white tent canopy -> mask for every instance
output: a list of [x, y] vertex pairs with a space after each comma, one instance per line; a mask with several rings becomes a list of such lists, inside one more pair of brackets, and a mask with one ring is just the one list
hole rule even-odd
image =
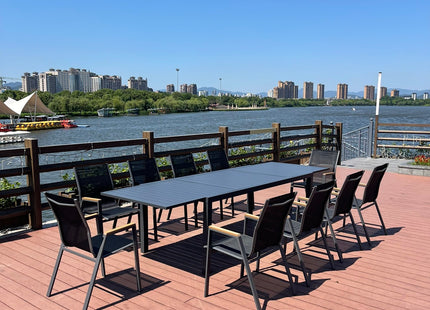
[[35, 92], [30, 95], [18, 101], [11, 98], [9, 98], [3, 103], [16, 114], [12, 115], [19, 115], [23, 112], [30, 113], [32, 115], [36, 115], [36, 113], [49, 114], [54, 114], [41, 100], [38, 96], [36, 92]]
[[7, 106], [4, 102], [0, 101], [0, 114], [13, 115], [15, 116], [20, 115], [14, 111]]

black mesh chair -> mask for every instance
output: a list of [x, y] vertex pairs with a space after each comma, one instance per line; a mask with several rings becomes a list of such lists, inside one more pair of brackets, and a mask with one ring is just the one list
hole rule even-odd
[[[157, 164], [155, 158], [145, 158], [137, 160], [129, 161], [128, 162], [129, 171], [130, 175], [131, 185], [134, 186], [142, 184], [161, 180]], [[158, 239], [157, 227], [156, 208], [153, 208], [153, 218], [154, 236], [154, 240], [157, 241]]]
[[375, 206], [379, 217], [384, 234], [387, 234], [386, 228], [382, 218], [382, 216], [376, 200], [378, 196], [379, 192], [380, 185], [383, 177], [388, 167], [388, 163], [383, 164], [374, 168], [370, 177], [367, 183], [365, 184], [360, 183], [359, 186], [365, 187], [362, 199], [355, 198], [354, 201], [353, 208], [357, 210], [360, 218], [361, 223], [368, 243], [370, 247], [371, 245], [370, 239], [361, 210], [362, 211], [372, 206]]
[[[314, 150], [312, 150], [309, 161], [309, 166], [315, 166], [329, 169], [327, 171], [314, 173], [312, 182], [311, 187], [331, 181], [336, 179], [335, 174], [340, 152], [338, 151]], [[294, 187], [305, 188], [307, 183], [304, 181], [300, 181], [291, 183], [291, 190], [292, 192]], [[307, 195], [311, 193], [307, 193]]]
[[337, 216], [341, 216], [345, 217], [349, 216], [360, 249], [362, 249], [361, 243], [353, 217], [351, 211], [352, 206], [356, 190], [361, 179], [365, 171], [360, 171], [355, 173], [354, 173], [347, 176], [341, 188], [339, 189], [335, 188], [332, 193], [336, 197], [329, 204], [326, 210], [323, 220], [323, 224], [326, 228], [326, 234], [327, 232], [327, 227], [329, 227], [332, 238], [339, 257], [340, 262], [342, 262], [342, 253], [339, 247], [336, 239], [334, 230], [332, 226], [333, 221]]
[[[317, 231], [321, 232], [325, 248], [332, 268], [334, 269], [334, 264], [332, 256], [328, 248], [325, 235], [321, 226], [326, 206], [327, 206], [334, 185], [334, 181], [329, 182], [313, 187], [310, 197], [303, 202], [297, 201], [294, 202], [296, 215], [295, 218], [289, 217], [285, 226], [284, 237], [293, 240], [294, 248], [297, 254], [305, 279], [307, 286], [310, 286], [310, 275], [306, 269], [298, 242], [299, 238], [305, 237], [311, 233]], [[305, 208], [301, 211], [299, 210]]]
[[[256, 271], [259, 271], [259, 259], [278, 250], [280, 251], [289, 281], [292, 293], [294, 294], [294, 284], [282, 245], [283, 232], [287, 216], [295, 197], [296, 193], [290, 193], [288, 194], [268, 199], [265, 204], [259, 217], [251, 214], [245, 214], [244, 230], [242, 234], [213, 225], [209, 226], [205, 272], [205, 287], [204, 296], [207, 297], [209, 288], [209, 274], [212, 252], [217, 251], [242, 261], [240, 276], [243, 277], [245, 267], [255, 304], [257, 309], [261, 309], [251, 270], [249, 264], [252, 262], [257, 261]], [[251, 220], [257, 222], [252, 236], [246, 234], [247, 220]], [[222, 236], [219, 240], [215, 240], [214, 235]]]
[[[108, 231], [104, 234], [100, 234], [92, 236], [86, 220], [77, 201], [69, 198], [63, 197], [48, 193], [45, 193], [48, 202], [57, 220], [61, 239], [61, 244], [46, 296], [50, 297], [54, 284], [61, 260], [64, 251], [74, 254], [91, 261], [95, 264], [84, 303], [83, 309], [87, 309], [100, 265], [101, 267], [102, 276], [105, 277], [105, 273], [104, 258], [133, 246], [135, 264], [137, 287], [137, 291], [141, 291], [140, 267], [139, 263], [138, 248], [135, 223], [131, 223], [121, 227]], [[133, 238], [131, 239], [116, 234], [131, 229]]]
[[79, 198], [81, 207], [84, 214], [98, 214], [97, 221], [97, 228], [99, 233], [103, 233], [103, 222], [109, 221], [113, 221], [113, 227], [115, 227], [118, 219], [124, 217], [136, 214], [140, 217], [140, 213], [138, 209], [132, 207], [120, 206], [118, 202], [115, 199], [107, 197], [101, 195], [101, 192], [112, 190], [114, 187], [110, 172], [107, 164], [100, 164], [91, 166], [75, 167], [74, 169], [78, 191]]
[[[172, 168], [173, 174], [175, 178], [180, 177], [196, 174], [198, 173], [197, 168], [194, 161], [193, 154], [191, 153], [185, 153], [187, 154], [171, 155], [170, 160]], [[188, 216], [187, 205], [184, 205], [184, 210], [185, 230], [188, 230]], [[198, 227], [197, 212], [197, 208], [198, 202], [194, 202], [194, 211], [195, 227]], [[167, 219], [170, 219], [172, 209], [169, 209]], [[162, 210], [159, 211], [158, 221], [160, 221], [162, 213]]]
[[[219, 148], [217, 149], [209, 150], [207, 151], [208, 159], [211, 169], [211, 171], [214, 171], [226, 169], [230, 168], [230, 167], [226, 153], [223, 149]], [[231, 198], [231, 213], [233, 218], [234, 216], [235, 211], [234, 206], [234, 200], [232, 196]], [[224, 201], [220, 200], [220, 218], [223, 219], [223, 202]], [[229, 199], [226, 199], [226, 204], [228, 200]]]

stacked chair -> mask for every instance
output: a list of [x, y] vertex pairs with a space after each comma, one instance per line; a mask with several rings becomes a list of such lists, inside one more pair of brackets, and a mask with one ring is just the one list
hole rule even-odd
[[[100, 233], [92, 237], [87, 222], [88, 217], [85, 217], [77, 201], [68, 198], [46, 193], [46, 197], [51, 208], [57, 220], [61, 240], [61, 244], [58, 255], [47, 292], [47, 297], [51, 296], [52, 291], [63, 253], [67, 252], [89, 260], [94, 263], [94, 267], [89, 286], [84, 302], [83, 309], [87, 309], [100, 265], [101, 267], [102, 276], [105, 277], [105, 272], [104, 259], [122, 250], [125, 250], [131, 247], [133, 248], [135, 264], [137, 287], [137, 292], [141, 291], [140, 269], [136, 231], [136, 227], [134, 223], [130, 224], [108, 231], [104, 234]], [[123, 232], [132, 229], [132, 240], [117, 234]], [[94, 212], [93, 217], [98, 215]]]
[[361, 223], [368, 243], [371, 247], [371, 242], [365, 223], [362, 213], [362, 211], [374, 205], [377, 211], [384, 234], [387, 234], [386, 228], [384, 223], [382, 217], [378, 204], [376, 200], [378, 196], [381, 182], [384, 175], [388, 167], [388, 163], [383, 164], [374, 168], [370, 177], [366, 184], [361, 183], [358, 185], [364, 187], [364, 192], [362, 198], [360, 199], [355, 198], [353, 208], [357, 210], [360, 218]]
[[135, 208], [126, 206], [122, 206], [114, 199], [100, 195], [105, 191], [113, 190], [114, 186], [109, 169], [107, 164], [98, 164], [89, 166], [75, 167], [74, 172], [76, 179], [80, 205], [84, 214], [97, 214], [97, 228], [99, 233], [103, 233], [103, 222], [113, 221], [113, 227], [115, 227], [119, 218], [128, 217], [136, 214], [140, 216], [139, 210]]
[[[223, 149], [219, 148], [217, 149], [209, 150], [207, 151], [208, 159], [211, 170], [212, 171], [214, 171], [231, 168], [230, 167], [226, 153]], [[234, 201], [232, 196], [231, 198], [231, 213], [233, 218], [234, 216], [235, 211], [234, 206]], [[221, 199], [220, 201], [220, 215], [221, 221], [223, 218], [223, 203]], [[226, 203], [227, 201], [229, 199], [226, 199]]]
[[[209, 226], [205, 271], [205, 287], [204, 296], [208, 297], [211, 259], [212, 252], [216, 251], [241, 261], [241, 271], [240, 276], [243, 277], [245, 267], [248, 279], [256, 307], [256, 309], [261, 309], [258, 297], [258, 293], [255, 287], [254, 281], [249, 263], [256, 261], [256, 271], [259, 272], [259, 262], [260, 258], [279, 250], [283, 261], [290, 285], [291, 290], [294, 295], [294, 285], [293, 280], [285, 254], [282, 247], [283, 233], [287, 216], [295, 197], [296, 193], [290, 193], [288, 194], [268, 199], [265, 204], [259, 217], [251, 214], [245, 214], [244, 231], [242, 234], [213, 225]], [[256, 225], [254, 230], [253, 235], [246, 235], [247, 220], [255, 221]], [[220, 239], [216, 239], [214, 235], [220, 236]]]

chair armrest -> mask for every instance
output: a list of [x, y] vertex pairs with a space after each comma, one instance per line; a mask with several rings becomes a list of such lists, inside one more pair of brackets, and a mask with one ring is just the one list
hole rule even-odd
[[86, 197], [82, 197], [82, 200], [85, 201], [97, 203], [101, 201], [101, 199], [100, 198]]
[[367, 184], [363, 183], [359, 183], [359, 186], [364, 187], [366, 187]]
[[246, 219], [248, 219], [252, 220], [257, 221], [259, 220], [259, 216], [247, 213], [244, 214], [244, 215]]
[[309, 198], [305, 197], [297, 197], [297, 201], [300, 201], [298, 202], [303, 201], [307, 201], [305, 202], [309, 201]]
[[213, 225], [211, 225], [207, 228], [211, 231], [212, 231], [228, 236], [238, 238], [242, 235], [241, 234], [230, 230]]
[[130, 223], [123, 226], [118, 227], [110, 230], [105, 233], [106, 236], [118, 233], [126, 230], [131, 229], [135, 230], [136, 228], [136, 227], [135, 223]]
[[332, 171], [330, 172], [325, 172], [323, 173], [324, 177], [326, 175], [334, 175], [336, 174]]
[[85, 219], [88, 220], [98, 217], [98, 214], [96, 213], [92, 213], [94, 214], [89, 214], [84, 216]]
[[299, 201], [294, 201], [293, 204], [294, 205], [301, 207], [306, 207], [307, 204]]

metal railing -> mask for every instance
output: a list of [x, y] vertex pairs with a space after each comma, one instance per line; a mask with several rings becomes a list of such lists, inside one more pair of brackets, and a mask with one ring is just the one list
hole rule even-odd
[[373, 144], [374, 120], [370, 119], [369, 125], [360, 128], [344, 134], [342, 138], [343, 139], [342, 148], [342, 161], [355, 158], [370, 157], [372, 156]]

